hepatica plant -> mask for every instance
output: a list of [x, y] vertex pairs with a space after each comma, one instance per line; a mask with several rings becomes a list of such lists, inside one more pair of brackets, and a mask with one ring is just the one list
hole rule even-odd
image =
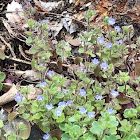
[[[127, 45], [131, 47], [130, 43], [135, 44], [133, 48], [135, 51], [140, 44], [140, 38], [136, 42], [128, 41], [130, 31], [129, 28], [124, 28], [117, 25], [113, 17], [105, 17], [102, 23], [107, 30], [103, 30], [100, 26], [90, 26], [91, 17], [96, 13], [92, 11], [86, 12], [86, 19], [89, 25], [87, 30], [80, 37], [82, 45], [78, 47], [78, 57], [73, 54], [70, 45], [62, 41], [56, 45], [51, 46], [51, 41], [48, 36], [49, 29], [48, 29], [46, 24], [37, 22], [32, 19], [28, 19], [27, 22], [29, 26], [29, 30], [25, 32], [27, 35], [26, 43], [31, 45], [30, 51], [33, 55], [32, 66], [43, 74], [43, 79], [40, 77], [41, 82], [35, 86], [42, 89], [42, 94], [37, 96], [35, 100], [28, 100], [27, 97], [28, 92], [27, 89], [21, 89], [21, 94], [15, 95], [15, 100], [19, 105], [18, 111], [21, 116], [30, 121], [38, 125], [39, 127], [44, 133], [43, 139], [57, 139], [52, 133], [53, 130], [59, 129], [62, 131], [61, 138], [63, 140], [115, 140], [119, 139], [128, 140], [134, 139], [135, 140], [140, 138], [140, 103], [139, 99], [140, 95], [139, 85], [140, 79], [136, 78], [134, 82], [136, 88], [133, 87], [129, 74], [127, 71], [128, 67], [126, 63], [129, 51]], [[51, 70], [46, 69], [53, 60], [63, 63], [69, 63], [73, 74], [66, 72], [71, 75], [68, 77], [62, 74], [61, 75]], [[76, 63], [77, 67], [73, 69], [72, 67], [72, 63]], [[62, 66], [61, 71], [65, 71]], [[57, 57], [53, 56], [54, 52]]]

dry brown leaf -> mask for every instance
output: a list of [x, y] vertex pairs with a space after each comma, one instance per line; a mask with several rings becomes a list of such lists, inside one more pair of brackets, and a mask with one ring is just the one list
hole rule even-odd
[[67, 40], [69, 41], [67, 42], [73, 46], [80, 46], [81, 44], [81, 43], [80, 39], [76, 38], [76, 39]]
[[0, 59], [4, 60], [5, 59], [5, 55], [4, 51], [0, 48]]
[[32, 70], [28, 70], [24, 71], [17, 70], [15, 71], [14, 71], [17, 76], [20, 77], [21, 76], [26, 79], [30, 81], [35, 81], [39, 80], [38, 74], [39, 75], [41, 74], [38, 72], [36, 72]]
[[15, 96], [18, 92], [18, 91], [15, 84], [13, 84], [9, 91], [1, 96], [0, 97], [0, 105], [2, 105], [10, 102], [14, 100]]
[[79, 20], [80, 21], [85, 18], [85, 14], [84, 11], [80, 11], [80, 12], [73, 15], [73, 18]]
[[60, 71], [61, 70], [62, 72], [62, 66], [63, 68], [62, 64], [63, 63], [58, 60], [57, 63], [57, 65]]
[[140, 61], [136, 61], [135, 64], [135, 72], [137, 76], [140, 76]]
[[75, 5], [79, 5], [78, 4], [82, 5], [88, 0], [74, 0]]

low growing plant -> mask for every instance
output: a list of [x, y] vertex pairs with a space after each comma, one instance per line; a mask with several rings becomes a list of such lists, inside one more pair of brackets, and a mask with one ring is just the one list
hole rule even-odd
[[[139, 85], [140, 77], [136, 78], [135, 83], [138, 88], [134, 88], [130, 81], [129, 71], [127, 72], [126, 58], [130, 50], [125, 46], [129, 45], [130, 47], [134, 46], [135, 51], [140, 44], [140, 37], [134, 44], [131, 40], [130, 35], [132, 29], [128, 27], [120, 27], [115, 25], [115, 20], [111, 17], [105, 17], [103, 20], [104, 30], [99, 26], [90, 26], [91, 17], [96, 13], [92, 11], [88, 11], [86, 14], [86, 20], [89, 25], [87, 31], [80, 36], [82, 46], [79, 47], [78, 56], [73, 55], [71, 47], [64, 41], [62, 41], [56, 45], [52, 45], [48, 35], [48, 31], [47, 24], [37, 22], [32, 19], [27, 20], [29, 30], [25, 32], [28, 36], [26, 43], [31, 45], [30, 52], [33, 56], [32, 63], [32, 67], [41, 72], [43, 74], [40, 77], [41, 82], [35, 86], [41, 88], [43, 93], [36, 98], [36, 100], [28, 100], [27, 96], [30, 89], [28, 89], [21, 87], [21, 94], [16, 95], [15, 99], [19, 105], [18, 113], [24, 118], [38, 125], [41, 130], [46, 133], [43, 137], [44, 140], [50, 139], [58, 139], [51, 134], [51, 130], [58, 129], [62, 130], [61, 140], [116, 140], [120, 139], [127, 140], [136, 140], [140, 139], [140, 103], [139, 99], [140, 95]], [[69, 78], [65, 76], [57, 74], [53, 71], [45, 68], [54, 60], [71, 64], [70, 68], [73, 74]], [[75, 69], [71, 66], [74, 61], [78, 65]], [[127, 108], [122, 107], [131, 103], [135, 105]], [[69, 80], [70, 82], [66, 85]], [[55, 53], [57, 57], [54, 56]]]

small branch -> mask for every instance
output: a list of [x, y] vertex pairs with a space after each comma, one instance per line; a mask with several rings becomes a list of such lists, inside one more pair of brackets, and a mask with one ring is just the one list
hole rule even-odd
[[13, 57], [16, 58], [16, 56], [13, 50], [12, 49], [11, 45], [5, 41], [3, 37], [0, 35], [0, 38], [4, 43], [10, 50]]
[[14, 63], [20, 64], [24, 64], [31, 65], [31, 62], [23, 60], [18, 59], [16, 58], [12, 58], [8, 56], [6, 56], [6, 59], [8, 59], [8, 61], [14, 61]]

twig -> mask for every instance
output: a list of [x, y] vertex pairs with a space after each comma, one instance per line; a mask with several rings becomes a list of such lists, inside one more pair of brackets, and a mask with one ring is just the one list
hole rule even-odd
[[6, 60], [7, 59], [11, 61], [14, 61], [16, 63], [20, 63], [24, 64], [31, 65], [31, 62], [23, 60], [22, 60], [15, 58], [11, 58], [8, 56], [6, 56]]
[[26, 59], [30, 61], [32, 60], [28, 58], [23, 51], [22, 47], [23, 46], [19, 45], [19, 50], [22, 56]]
[[7, 47], [9, 47], [10, 50], [13, 57], [16, 58], [16, 56], [13, 50], [12, 49], [11, 45], [5, 41], [3, 37], [0, 35], [0, 39], [4, 42]]

